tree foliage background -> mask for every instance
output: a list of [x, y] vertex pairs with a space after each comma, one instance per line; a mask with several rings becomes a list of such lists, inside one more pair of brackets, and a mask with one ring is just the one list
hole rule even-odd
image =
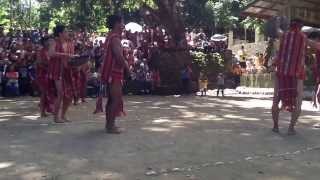
[[[147, 6], [152, 8], [156, 8], [160, 0], [0, 0], [0, 23], [10, 27], [25, 29], [26, 28], [52, 28], [55, 24], [60, 23], [66, 24], [73, 28], [77, 29], [86, 27], [87, 30], [102, 32], [106, 31], [105, 22], [108, 15], [112, 13], [119, 13], [123, 15], [126, 20], [141, 22], [142, 18], [140, 11], [142, 6]], [[248, 28], [256, 28], [261, 22], [251, 19], [245, 19], [240, 16], [241, 9], [253, 0], [167, 0], [176, 4], [185, 26], [195, 28], [201, 27], [207, 32], [211, 34], [216, 32], [222, 33], [232, 28], [239, 26], [245, 26]]]

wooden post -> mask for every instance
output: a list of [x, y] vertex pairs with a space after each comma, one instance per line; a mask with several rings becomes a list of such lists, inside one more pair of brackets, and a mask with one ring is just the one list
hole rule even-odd
[[245, 33], [245, 43], [247, 43], [247, 29], [248, 28], [244, 27]]
[[228, 40], [228, 47], [231, 48], [234, 44], [234, 35], [233, 30], [231, 30], [229, 31]]

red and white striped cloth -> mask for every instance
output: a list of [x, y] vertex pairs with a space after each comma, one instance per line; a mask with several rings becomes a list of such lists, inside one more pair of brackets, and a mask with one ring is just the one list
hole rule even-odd
[[276, 64], [277, 70], [277, 74], [279, 86], [278, 95], [282, 104], [282, 109], [286, 110], [290, 112], [294, 111], [296, 107], [297, 101], [297, 94], [298, 96], [297, 87], [297, 82], [300, 78], [300, 80], [304, 80], [306, 76], [305, 73], [305, 64], [307, 45], [307, 38], [304, 33], [297, 29], [292, 29], [282, 35], [281, 39], [280, 48]]
[[307, 45], [307, 38], [305, 34], [303, 32], [295, 30], [285, 32], [281, 38], [280, 48], [278, 56], [277, 67], [277, 74], [280, 76], [286, 76], [295, 77], [299, 79], [305, 79], [305, 64]]

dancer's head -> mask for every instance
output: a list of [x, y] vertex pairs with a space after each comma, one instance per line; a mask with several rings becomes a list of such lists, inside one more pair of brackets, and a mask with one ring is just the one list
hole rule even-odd
[[48, 49], [49, 47], [49, 43], [50, 45], [49, 40], [50, 40], [49, 37], [43, 37], [41, 40], [41, 44], [43, 48]]
[[290, 28], [293, 30], [301, 30], [303, 26], [303, 21], [299, 19], [295, 19], [291, 20]]
[[108, 17], [108, 19], [107, 24], [109, 29], [113, 31], [121, 34], [124, 28], [123, 20], [122, 17], [116, 15], [112, 15]]
[[57, 25], [54, 29], [54, 37], [63, 39], [67, 38], [67, 34], [65, 30], [65, 26], [61, 25]]

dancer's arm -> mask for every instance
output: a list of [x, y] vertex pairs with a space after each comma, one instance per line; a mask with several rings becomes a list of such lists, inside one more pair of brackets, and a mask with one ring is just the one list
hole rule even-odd
[[59, 56], [66, 57], [79, 57], [79, 55], [70, 54], [68, 53], [64, 53], [56, 52], [55, 47], [56, 49], [56, 42], [53, 40], [52, 40], [48, 43], [50, 44], [49, 47], [48, 53], [49, 57]]
[[319, 84], [317, 83], [314, 90], [313, 102], [313, 106], [316, 108], [318, 108], [318, 104], [319, 98], [318, 100], [319, 96], [318, 98], [319, 92]]
[[317, 41], [311, 40], [309, 38], [308, 43], [308, 44], [311, 48], [315, 49], [320, 50], [320, 42], [315, 42]]
[[128, 64], [123, 54], [123, 48], [121, 46], [121, 42], [119, 38], [113, 38], [112, 43], [111, 41], [112, 45], [112, 51], [116, 58], [116, 59], [120, 64], [120, 65], [124, 67], [127, 72], [129, 69], [129, 68]]

